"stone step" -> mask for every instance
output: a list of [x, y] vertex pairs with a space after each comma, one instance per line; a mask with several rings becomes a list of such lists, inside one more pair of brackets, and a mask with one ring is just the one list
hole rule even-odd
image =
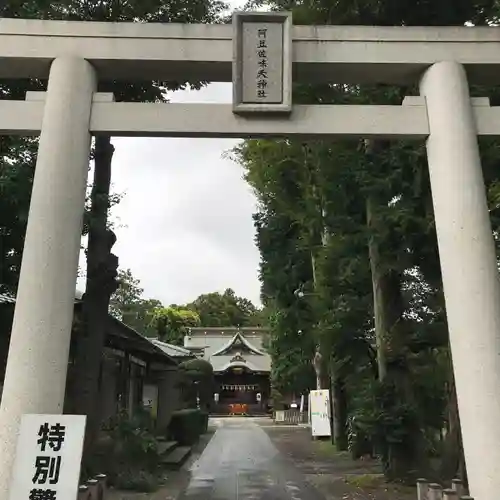
[[162, 459], [162, 463], [165, 467], [173, 469], [179, 469], [184, 463], [188, 458], [192, 450], [192, 446], [179, 446], [169, 453]]
[[163, 440], [159, 442], [158, 447], [158, 451], [160, 455], [163, 455], [168, 453], [172, 451], [176, 448], [178, 442], [174, 441], [163, 441]]

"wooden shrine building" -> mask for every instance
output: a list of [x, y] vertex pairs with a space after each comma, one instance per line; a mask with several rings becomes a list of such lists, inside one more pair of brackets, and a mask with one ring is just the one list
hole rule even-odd
[[199, 327], [191, 329], [190, 334], [185, 337], [184, 346], [197, 356], [210, 362], [214, 371], [215, 383], [213, 413], [220, 414], [243, 413], [253, 415], [267, 413], [270, 395], [270, 381], [271, 359], [264, 346], [267, 333], [265, 329], [256, 327], [234, 328], [211, 328]]

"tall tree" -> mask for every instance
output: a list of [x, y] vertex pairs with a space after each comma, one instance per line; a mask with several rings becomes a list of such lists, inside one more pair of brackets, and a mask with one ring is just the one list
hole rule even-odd
[[[305, 158], [303, 142], [280, 141], [247, 141], [244, 146], [243, 164], [247, 170], [247, 178], [256, 191], [260, 202], [257, 227], [263, 287], [277, 306], [277, 315], [289, 314], [290, 305], [279, 300], [286, 285], [279, 289], [271, 285], [283, 274], [293, 283], [295, 269], [282, 265], [290, 258], [294, 263], [304, 250], [310, 250], [316, 264], [312, 267], [319, 283], [316, 300], [310, 299], [314, 318], [322, 326], [314, 331], [329, 348], [334, 361], [331, 366], [335, 377], [341, 376], [342, 386], [354, 388], [348, 403], [349, 411], [371, 436], [383, 456], [388, 478], [405, 476], [419, 466], [432, 433], [443, 424], [443, 365], [436, 353], [447, 349], [446, 324], [442, 315], [442, 290], [428, 176], [423, 148], [402, 142], [365, 144], [357, 141], [309, 142], [307, 148], [314, 161]], [[385, 0], [353, 2], [275, 0], [270, 2], [256, 2], [278, 10], [293, 10], [295, 24], [428, 25], [462, 25], [466, 22], [483, 23], [498, 17], [494, 1], [427, 2], [424, 6], [416, 0], [394, 2]], [[324, 104], [398, 104], [411, 89], [382, 86], [313, 86], [295, 85], [294, 102]], [[282, 262], [270, 265], [268, 241], [285, 240], [295, 233], [299, 234], [294, 247], [281, 251]], [[330, 242], [318, 251], [318, 240], [310, 229], [318, 226], [321, 214]], [[486, 156], [490, 165], [497, 164], [498, 153], [492, 148]], [[432, 416], [420, 410], [431, 398], [433, 402]], [[486, 166], [485, 174], [488, 184], [497, 175]], [[285, 216], [289, 220], [288, 232], [277, 223]], [[287, 332], [281, 331], [278, 338], [283, 343]], [[311, 292], [311, 283], [303, 278], [307, 290]], [[433, 366], [433, 376], [423, 366]], [[494, 200], [495, 187], [489, 193]], [[365, 389], [359, 391], [361, 379]], [[366, 362], [359, 363], [361, 354]]]
[[220, 326], [256, 326], [263, 321], [258, 309], [249, 300], [242, 297], [238, 297], [232, 289], [228, 288], [223, 293], [215, 292], [201, 295], [192, 302], [185, 306], [199, 314], [201, 325], [209, 327]]
[[[81, 396], [78, 400], [77, 412], [88, 415], [88, 437], [94, 432], [96, 410], [95, 406], [101, 350], [104, 338], [109, 293], [104, 293], [100, 285], [98, 269], [110, 265], [110, 253], [111, 247], [105, 231], [111, 171], [112, 148], [110, 137], [99, 137], [96, 142], [96, 174], [92, 197], [92, 213], [89, 234], [87, 290], [84, 300], [84, 329], [77, 347], [76, 360], [78, 375], [77, 382]], [[167, 22], [215, 22], [225, 6], [220, 0], [193, 0], [188, 3], [176, 0], [155, 0], [147, 2], [122, 0], [87, 1], [75, 0], [66, 0], [42, 2], [32, 0], [22, 3], [12, 0], [2, 3], [0, 14], [4, 17], [21, 17], [45, 19], [98, 21]], [[113, 92], [117, 101], [157, 102], [165, 100], [164, 91], [186, 87], [186, 82], [146, 82], [142, 83], [120, 82], [99, 82], [98, 91]], [[199, 83], [192, 82], [195, 87], [199, 87]]]
[[110, 302], [110, 313], [115, 317], [145, 336], [152, 337], [157, 334], [154, 318], [156, 310], [163, 307], [161, 301], [154, 299], [143, 299], [143, 290], [140, 286], [140, 280], [134, 278], [130, 269], [118, 270], [118, 287], [111, 297]]
[[155, 309], [152, 321], [156, 328], [157, 335], [160, 340], [180, 346], [184, 346], [184, 338], [188, 333], [190, 328], [200, 326], [200, 316], [195, 312], [186, 308], [175, 306], [171, 306], [166, 308], [160, 307]]

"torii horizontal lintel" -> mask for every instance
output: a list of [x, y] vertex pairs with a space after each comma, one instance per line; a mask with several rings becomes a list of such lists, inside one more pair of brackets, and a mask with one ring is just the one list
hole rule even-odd
[[[96, 93], [93, 100], [90, 127], [91, 133], [127, 137], [249, 138], [295, 137], [308, 138], [332, 138], [336, 137], [353, 138], [424, 139], [430, 134], [424, 97], [407, 97], [402, 105], [296, 105], [289, 117], [271, 116], [267, 115], [247, 117], [235, 115], [230, 104], [117, 103], [112, 101], [112, 94]], [[44, 106], [44, 93], [29, 92], [26, 101], [0, 101], [0, 135], [38, 135], [41, 129]], [[500, 107], [490, 107], [487, 98], [471, 98], [479, 136], [500, 136]]]
[[[0, 19], [0, 78], [47, 78], [51, 61], [58, 57], [71, 54], [89, 60], [96, 69], [100, 79], [231, 82], [232, 78], [233, 46], [231, 25], [86, 22], [70, 21], [50, 21], [15, 19]], [[453, 60], [465, 65], [471, 83], [500, 83], [500, 29], [493, 27], [391, 27], [369, 26], [292, 26], [292, 32], [294, 81], [338, 83], [388, 83], [407, 84], [416, 83], [426, 68], [438, 61]]]

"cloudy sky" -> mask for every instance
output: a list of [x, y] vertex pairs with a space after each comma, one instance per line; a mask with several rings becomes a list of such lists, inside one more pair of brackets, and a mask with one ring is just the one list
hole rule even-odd
[[[120, 269], [130, 268], [134, 276], [140, 280], [146, 298], [157, 298], [165, 304], [189, 302], [203, 293], [233, 288], [238, 295], [246, 297], [258, 305], [260, 285], [258, 279], [259, 254], [254, 242], [254, 230], [252, 218], [256, 202], [250, 189], [242, 178], [243, 172], [239, 165], [222, 156], [240, 141], [225, 139], [198, 139], [116, 138], [112, 141], [116, 149], [113, 161], [113, 192], [124, 193], [122, 201], [113, 210], [112, 215], [118, 240], [113, 250], [120, 260]], [[199, 91], [183, 91], [170, 94], [171, 102], [196, 102], [231, 103], [231, 84], [215, 83]], [[83, 255], [80, 260], [81, 268], [86, 267]], [[233, 6], [244, 3], [232, 1]]]

